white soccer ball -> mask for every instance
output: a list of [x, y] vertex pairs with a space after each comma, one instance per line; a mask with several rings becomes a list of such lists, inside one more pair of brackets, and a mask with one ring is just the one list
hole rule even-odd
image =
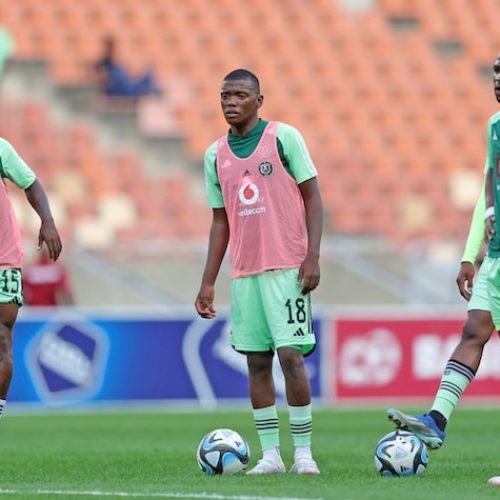
[[429, 460], [426, 445], [416, 436], [411, 432], [400, 430], [396, 430], [382, 437], [376, 446], [374, 459], [377, 470], [383, 476], [403, 477], [414, 475], [422, 475], [425, 471]]
[[207, 475], [230, 475], [235, 474], [243, 470], [248, 465], [250, 457], [250, 451], [249, 446], [245, 439], [236, 431], [229, 429], [216, 429], [204, 436], [197, 449], [197, 461], [202, 471]]

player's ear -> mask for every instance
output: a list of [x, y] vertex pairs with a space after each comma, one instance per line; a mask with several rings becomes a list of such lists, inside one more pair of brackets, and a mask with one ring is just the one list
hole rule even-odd
[[260, 108], [263, 104], [264, 97], [263, 95], [259, 95], [257, 99], [257, 108]]

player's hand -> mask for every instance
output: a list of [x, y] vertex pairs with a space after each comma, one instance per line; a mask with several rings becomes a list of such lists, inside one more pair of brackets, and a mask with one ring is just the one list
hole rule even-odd
[[213, 286], [206, 285], [202, 285], [195, 301], [195, 308], [197, 312], [202, 318], [207, 319], [211, 319], [216, 316], [216, 312], [214, 307], [214, 303], [215, 291]]
[[309, 257], [306, 257], [299, 269], [298, 280], [301, 287], [301, 293], [305, 295], [315, 289], [318, 285], [320, 281], [320, 268], [318, 259]]
[[458, 275], [456, 281], [460, 294], [465, 300], [469, 301], [471, 297], [474, 277], [475, 275], [475, 269], [474, 264], [470, 262], [465, 261], [461, 263]]
[[47, 247], [49, 255], [52, 261], [56, 261], [61, 253], [62, 247], [62, 243], [59, 235], [53, 220], [49, 220], [47, 221], [43, 221], [40, 228], [38, 240], [38, 249], [41, 250], [44, 241]]
[[495, 216], [490, 216], [492, 217], [488, 217], [485, 221], [485, 238], [488, 243], [491, 239], [492, 239], [495, 234]]

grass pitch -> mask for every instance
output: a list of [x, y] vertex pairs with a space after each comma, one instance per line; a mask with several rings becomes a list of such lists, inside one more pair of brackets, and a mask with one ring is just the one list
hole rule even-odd
[[[313, 446], [315, 457], [321, 469], [321, 475], [316, 477], [287, 474], [282, 476], [225, 476], [205, 477], [198, 468], [194, 454], [199, 441], [208, 430], [222, 427], [234, 428], [247, 438], [252, 452], [251, 465], [261, 456], [258, 441], [250, 412], [180, 413], [102, 413], [18, 415], [6, 413], [2, 420], [0, 432], [0, 457], [1, 469], [0, 498], [90, 498], [161, 498], [247, 500], [267, 498], [276, 500], [307, 499], [463, 499], [500, 498], [500, 489], [487, 484], [487, 478], [500, 474], [500, 410], [476, 410], [458, 408], [450, 423], [446, 442], [442, 449], [431, 453], [426, 476], [400, 479], [380, 477], [374, 467], [373, 453], [377, 440], [392, 429], [385, 417], [385, 410], [315, 410], [313, 424]], [[280, 412], [282, 455], [287, 466], [291, 466], [292, 448], [286, 412]]]

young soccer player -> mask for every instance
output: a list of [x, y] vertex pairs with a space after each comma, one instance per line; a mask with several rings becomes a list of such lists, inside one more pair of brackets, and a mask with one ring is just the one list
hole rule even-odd
[[10, 143], [0, 137], [0, 291], [0, 415], [2, 414], [6, 401], [12, 374], [12, 333], [19, 309], [23, 305], [22, 275], [21, 271], [23, 258], [23, 251], [19, 229], [9, 197], [7, 179], [25, 191], [27, 199], [41, 219], [41, 223], [38, 240], [39, 249], [45, 242], [50, 258], [54, 261], [58, 258], [62, 248], [61, 241], [53, 219], [45, 191], [33, 172], [18, 154]]
[[201, 318], [215, 318], [214, 297], [215, 282], [224, 256], [229, 243], [232, 273], [231, 342], [234, 349], [246, 355], [249, 377], [249, 389], [255, 423], [263, 452], [262, 458], [248, 474], [285, 473], [285, 467], [280, 455], [279, 428], [272, 368], [273, 357], [276, 352], [284, 373], [290, 425], [295, 450], [294, 463], [290, 471], [299, 474], [320, 474], [311, 452], [312, 417], [310, 384], [305, 371], [303, 357], [311, 353], [315, 346], [315, 338], [311, 325], [311, 305], [310, 292], [316, 288], [320, 279], [319, 257], [322, 226], [322, 205], [317, 179], [317, 173], [302, 137], [296, 129], [284, 123], [264, 121], [258, 117], [263, 101], [258, 78], [248, 70], [238, 69], [228, 74], [223, 81], [220, 95], [222, 111], [230, 128], [228, 134], [211, 145], [205, 153], [205, 174], [209, 203], [213, 211], [207, 258], [195, 307]]
[[[491, 189], [493, 171], [498, 176], [496, 167], [500, 150], [498, 146], [500, 135], [500, 112], [496, 112], [488, 121], [487, 134], [487, 156], [485, 168], [485, 183], [474, 211], [473, 218], [457, 282], [461, 294], [468, 302], [468, 316], [463, 328], [462, 337], [446, 366], [433, 404], [429, 413], [416, 416], [408, 415], [394, 408], [387, 410], [388, 418], [394, 422], [397, 428], [409, 430], [422, 439], [430, 449], [437, 449], [442, 445], [445, 438], [445, 429], [452, 413], [465, 390], [473, 379], [479, 367], [484, 346], [495, 329], [500, 330], [500, 304], [496, 305], [500, 300], [498, 293], [500, 282], [494, 282], [498, 272], [500, 249], [500, 240], [495, 235], [495, 212], [493, 196]], [[488, 254], [484, 259], [474, 283], [474, 265], [486, 233], [486, 239], [490, 240]], [[500, 53], [493, 66], [493, 80], [496, 99], [500, 103]], [[499, 310], [495, 314], [495, 306]]]

